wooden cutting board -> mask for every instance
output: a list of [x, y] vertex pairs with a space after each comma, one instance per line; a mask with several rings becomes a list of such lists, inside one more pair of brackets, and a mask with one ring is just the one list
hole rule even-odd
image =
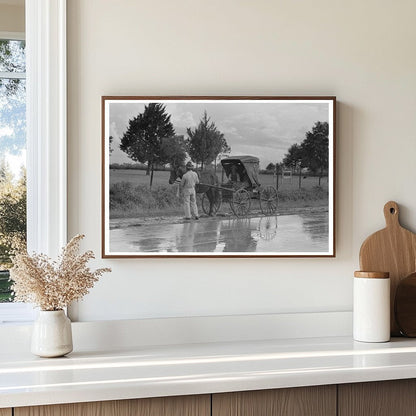
[[404, 278], [416, 270], [416, 234], [402, 227], [399, 221], [399, 208], [397, 202], [391, 201], [385, 204], [384, 209], [384, 214], [386, 222], [386, 228], [376, 232], [368, 237], [362, 244], [359, 257], [361, 271], [381, 271], [390, 273], [391, 287], [391, 336], [397, 336], [401, 334], [394, 318], [394, 301], [397, 287], [400, 280]]

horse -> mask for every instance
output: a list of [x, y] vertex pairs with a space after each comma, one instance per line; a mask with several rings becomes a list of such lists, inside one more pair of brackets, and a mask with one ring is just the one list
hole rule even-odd
[[[197, 173], [199, 178], [200, 184], [196, 185], [196, 193], [202, 194], [206, 194], [210, 206], [208, 215], [211, 216], [213, 215], [213, 209], [215, 203], [219, 197], [219, 192], [218, 188], [214, 188], [219, 186], [219, 181], [217, 176], [214, 171], [210, 170], [203, 170]], [[173, 184], [179, 182], [186, 171], [184, 164], [179, 166], [173, 167], [170, 171], [169, 184]]]

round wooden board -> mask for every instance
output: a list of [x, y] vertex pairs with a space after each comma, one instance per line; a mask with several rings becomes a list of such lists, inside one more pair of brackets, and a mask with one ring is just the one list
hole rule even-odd
[[416, 272], [409, 275], [405, 278], [401, 280], [397, 287], [394, 306], [395, 318], [397, 324], [402, 334], [408, 337], [416, 337]]
[[399, 207], [397, 203], [393, 201], [388, 201], [384, 207], [384, 214], [386, 222], [386, 228], [376, 232], [367, 238], [363, 243], [360, 250], [360, 269], [364, 271], [380, 271], [389, 272], [390, 276], [391, 290], [391, 335], [394, 336], [400, 335], [400, 331], [395, 322], [394, 315], [394, 302], [396, 289], [401, 280], [411, 273], [415, 272], [416, 256], [416, 234], [415, 234], [401, 226], [399, 220]]

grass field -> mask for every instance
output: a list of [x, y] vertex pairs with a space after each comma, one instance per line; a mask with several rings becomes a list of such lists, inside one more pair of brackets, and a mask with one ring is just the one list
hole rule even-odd
[[[110, 170], [110, 218], [129, 218], [183, 215], [183, 211], [181, 199], [177, 193], [179, 188], [168, 184], [169, 171], [154, 171], [153, 188], [149, 189], [149, 176], [146, 176], [145, 171], [137, 170]], [[278, 210], [287, 211], [293, 208], [320, 207], [328, 207], [328, 185], [327, 178], [321, 179], [321, 187], [318, 187], [318, 177], [312, 177], [302, 178], [302, 190], [298, 186], [298, 177], [294, 176], [291, 180], [279, 178], [278, 190], [279, 202]], [[276, 188], [276, 178], [272, 175], [259, 175], [259, 180], [262, 186], [272, 185]], [[252, 206], [253, 210], [259, 210], [258, 203], [256, 200]], [[229, 210], [228, 204], [223, 204], [221, 212]], [[221, 172], [218, 176], [221, 183]]]
[[[134, 185], [149, 185], [150, 177], [146, 176], [146, 172], [143, 170], [122, 170], [116, 169], [110, 171], [110, 186], [117, 183], [124, 182], [128, 182]], [[283, 179], [279, 175], [279, 190], [298, 190], [298, 176], [293, 176], [292, 179]], [[159, 185], [169, 185], [168, 182], [170, 172], [166, 171], [154, 171], [153, 187], [157, 187]], [[272, 185], [276, 188], [276, 177], [272, 175], [259, 174], [259, 180], [262, 186]], [[316, 187], [318, 184], [318, 177], [306, 177], [304, 180], [302, 177], [302, 188], [307, 190]], [[328, 177], [321, 178], [321, 187], [326, 190], [328, 189]], [[217, 175], [221, 183], [221, 172], [218, 172]]]

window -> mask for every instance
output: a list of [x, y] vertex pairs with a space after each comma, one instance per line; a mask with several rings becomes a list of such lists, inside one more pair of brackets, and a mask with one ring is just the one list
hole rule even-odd
[[26, 47], [23, 34], [13, 33], [0, 34], [0, 323], [6, 322], [27, 321], [34, 315], [30, 305], [18, 304], [9, 305], [12, 300], [8, 269], [10, 265], [10, 252], [12, 245], [19, 241], [24, 245], [26, 241], [26, 88]]
[[0, 303], [10, 302], [12, 298], [10, 287], [8, 268], [10, 267], [10, 251], [18, 239], [24, 245], [26, 241], [26, 70], [25, 41], [20, 39], [0, 39]]
[[[0, 70], [3, 85], [9, 82], [25, 86], [26, 100], [26, 128], [27, 206], [27, 246], [29, 251], [37, 251], [55, 257], [66, 241], [66, 0], [43, 1], [35, 0], [25, 0], [26, 43], [27, 85], [25, 78], [25, 70], [14, 68], [6, 71]], [[33, 320], [34, 311], [31, 305], [7, 302], [0, 304], [0, 323]], [[24, 40], [23, 36], [14, 37], [0, 32], [0, 40]], [[18, 170], [19, 162], [13, 164], [15, 170]], [[16, 121], [23, 122], [23, 118], [16, 118]], [[20, 82], [12, 81], [19, 78]]]
[[[29, 251], [43, 252], [54, 258], [66, 241], [66, 0], [43, 1], [35, 0], [25, 0], [26, 44], [27, 85], [23, 70], [8, 71], [4, 79], [20, 79], [19, 84], [26, 86], [26, 132], [27, 202], [27, 246]], [[5, 323], [33, 320], [34, 311], [31, 305], [7, 302], [0, 304], [0, 323]], [[0, 32], [0, 40], [24, 40], [22, 34], [15, 37]]]

